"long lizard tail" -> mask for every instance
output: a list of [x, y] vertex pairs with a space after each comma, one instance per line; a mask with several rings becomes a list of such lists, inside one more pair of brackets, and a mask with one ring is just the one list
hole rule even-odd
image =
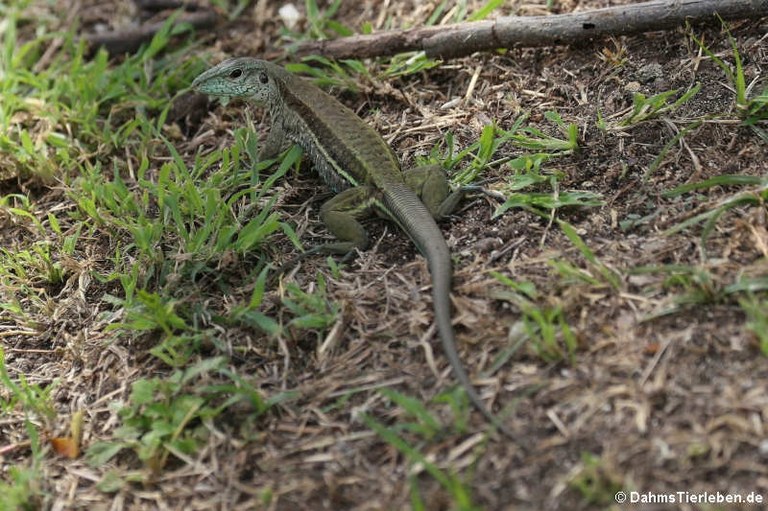
[[404, 185], [391, 185], [385, 197], [385, 204], [394, 219], [409, 236], [427, 260], [432, 280], [433, 294], [433, 304], [436, 325], [445, 355], [448, 359], [454, 375], [466, 392], [473, 406], [479, 411], [496, 427], [509, 437], [514, 438], [513, 433], [505, 426], [486, 408], [474, 387], [459, 357], [456, 347], [455, 336], [451, 320], [451, 307], [450, 298], [452, 269], [450, 253], [442, 233], [428, 210], [413, 192]]

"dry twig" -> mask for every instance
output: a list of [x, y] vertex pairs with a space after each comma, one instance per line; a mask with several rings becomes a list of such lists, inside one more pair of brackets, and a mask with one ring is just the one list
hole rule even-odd
[[430, 57], [455, 58], [477, 52], [517, 46], [536, 46], [571, 43], [600, 36], [629, 34], [666, 29], [678, 26], [687, 21], [698, 22], [713, 20], [716, 13], [724, 20], [768, 16], [768, 0], [655, 0], [632, 5], [624, 5], [581, 12], [547, 16], [508, 16], [494, 20], [390, 31], [369, 35], [360, 35], [331, 40], [305, 42], [298, 46], [296, 52], [300, 56], [315, 54], [336, 58], [366, 58], [422, 50]]

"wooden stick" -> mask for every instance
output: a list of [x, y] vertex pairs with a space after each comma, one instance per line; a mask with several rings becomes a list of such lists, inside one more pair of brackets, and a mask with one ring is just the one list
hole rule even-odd
[[[164, 26], [164, 21], [143, 25], [137, 28], [98, 34], [88, 34], [82, 37], [88, 42], [90, 49], [95, 49], [99, 47], [104, 47], [110, 55], [135, 52], [143, 44], [150, 41], [155, 34]], [[218, 14], [212, 10], [203, 11], [183, 13], [176, 21], [177, 24], [188, 23], [196, 29], [211, 28], [220, 18]]]
[[296, 55], [303, 56], [312, 54], [338, 58], [366, 58], [422, 50], [430, 57], [447, 59], [468, 55], [475, 52], [522, 46], [535, 46], [565, 44], [608, 35], [620, 35], [667, 29], [681, 25], [685, 22], [717, 21], [716, 12], [724, 20], [755, 18], [768, 15], [768, 0], [655, 0], [641, 3], [611, 7], [582, 12], [545, 16], [508, 16], [494, 20], [381, 32], [370, 35], [359, 35], [332, 40], [303, 42], [296, 47]]

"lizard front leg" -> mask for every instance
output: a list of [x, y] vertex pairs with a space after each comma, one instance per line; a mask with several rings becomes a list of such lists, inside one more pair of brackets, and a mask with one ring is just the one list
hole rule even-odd
[[269, 131], [261, 149], [259, 152], [259, 159], [261, 161], [275, 158], [294, 143], [288, 138], [288, 137], [281, 123], [275, 121]]

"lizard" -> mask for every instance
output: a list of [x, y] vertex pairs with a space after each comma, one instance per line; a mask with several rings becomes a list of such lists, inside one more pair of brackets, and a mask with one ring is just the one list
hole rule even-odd
[[320, 206], [320, 218], [338, 241], [323, 244], [309, 251], [343, 254], [366, 249], [370, 241], [360, 220], [375, 213], [390, 219], [408, 235], [427, 261], [432, 281], [433, 306], [436, 326], [443, 350], [455, 377], [464, 389], [470, 401], [496, 428], [512, 438], [512, 432], [487, 409], [471, 382], [458, 354], [452, 322], [450, 297], [452, 270], [450, 251], [436, 221], [451, 213], [463, 196], [463, 189], [451, 190], [445, 173], [439, 165], [429, 165], [403, 171], [393, 151], [378, 133], [351, 110], [320, 88], [277, 65], [260, 59], [241, 57], [224, 61], [197, 76], [190, 87], [197, 92], [220, 98], [223, 103], [239, 98], [268, 109], [272, 126], [259, 157], [273, 158], [291, 141], [303, 149], [322, 178], [336, 195]]

